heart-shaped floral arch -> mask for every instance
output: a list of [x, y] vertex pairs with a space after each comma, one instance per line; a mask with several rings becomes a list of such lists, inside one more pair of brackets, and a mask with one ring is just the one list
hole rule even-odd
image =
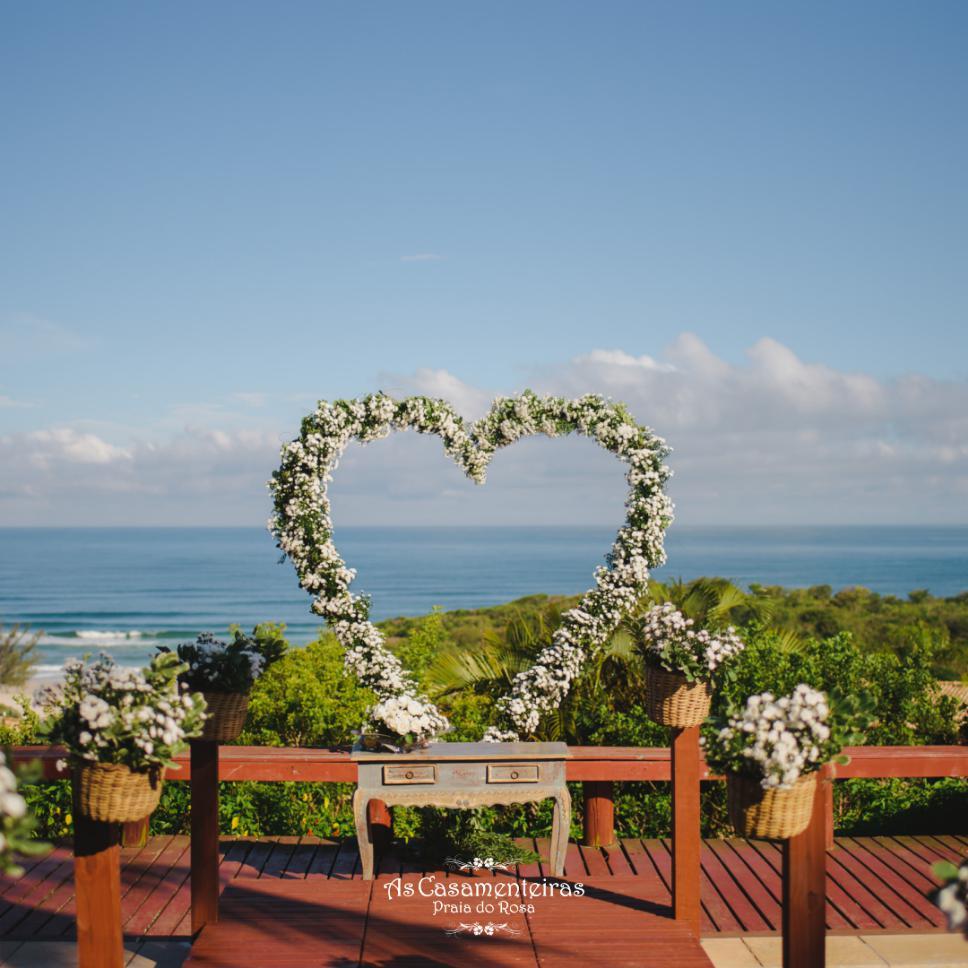
[[571, 400], [525, 392], [516, 397], [496, 399], [488, 413], [469, 427], [446, 400], [412, 397], [399, 401], [380, 393], [353, 400], [323, 401], [302, 422], [300, 437], [282, 447], [282, 462], [269, 484], [276, 512], [268, 524], [281, 550], [293, 561], [301, 586], [313, 596], [312, 611], [326, 618], [344, 649], [346, 665], [379, 699], [370, 716], [394, 732], [430, 737], [447, 729], [447, 721], [427, 698], [420, 695], [417, 683], [386, 646], [382, 632], [369, 620], [370, 597], [349, 591], [356, 572], [346, 566], [334, 544], [327, 488], [342, 453], [352, 439], [365, 443], [385, 437], [393, 430], [411, 429], [440, 436], [446, 452], [475, 483], [484, 484], [488, 463], [498, 449], [535, 433], [555, 437], [576, 432], [592, 438], [629, 465], [626, 516], [604, 565], [594, 570], [595, 584], [574, 608], [566, 611], [551, 641], [531, 667], [516, 675], [510, 691], [497, 702], [498, 723], [484, 738], [499, 741], [535, 733], [542, 716], [554, 710], [567, 694], [587, 656], [603, 645], [645, 592], [650, 570], [664, 563], [663, 535], [672, 520], [673, 505], [662, 489], [671, 472], [663, 462], [668, 453], [665, 441], [634, 420], [625, 406], [592, 394]]

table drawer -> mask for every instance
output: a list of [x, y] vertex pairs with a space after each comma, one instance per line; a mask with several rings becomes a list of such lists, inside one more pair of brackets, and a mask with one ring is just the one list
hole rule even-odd
[[538, 764], [487, 764], [487, 783], [537, 783], [541, 777]]
[[436, 764], [406, 764], [404, 765], [384, 765], [383, 770], [383, 783], [386, 785], [433, 784], [437, 782]]

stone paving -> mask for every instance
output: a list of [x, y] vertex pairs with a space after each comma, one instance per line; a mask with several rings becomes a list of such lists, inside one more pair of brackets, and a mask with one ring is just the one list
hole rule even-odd
[[[943, 933], [915, 934], [882, 934], [827, 936], [826, 947], [826, 968], [953, 968], [966, 968], [968, 964], [968, 942], [960, 935]], [[782, 968], [781, 938], [748, 936], [743, 938], [711, 938], [701, 943], [716, 968]]]

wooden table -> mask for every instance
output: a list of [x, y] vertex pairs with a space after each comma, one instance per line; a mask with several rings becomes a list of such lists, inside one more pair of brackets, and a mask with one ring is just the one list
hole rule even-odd
[[409, 753], [370, 752], [355, 748], [351, 757], [358, 763], [358, 785], [353, 798], [354, 817], [364, 877], [368, 881], [374, 877], [373, 842], [367, 807], [371, 800], [380, 800], [388, 805], [431, 806], [462, 809], [554, 799], [551, 851], [552, 875], [563, 877], [565, 854], [570, 830], [571, 804], [565, 777], [566, 743], [482, 743], [436, 743]]

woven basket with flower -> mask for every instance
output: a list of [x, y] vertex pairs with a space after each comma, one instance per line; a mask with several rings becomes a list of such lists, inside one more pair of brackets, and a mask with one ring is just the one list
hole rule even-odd
[[711, 678], [722, 666], [742, 651], [745, 645], [732, 628], [715, 633], [695, 628], [693, 620], [687, 618], [669, 602], [650, 607], [644, 614], [629, 621], [626, 627], [645, 663], [646, 669], [646, 712], [656, 723], [675, 728], [685, 728], [700, 725], [709, 714], [712, 696]]
[[183, 684], [203, 694], [207, 705], [205, 725], [200, 739], [211, 742], [226, 743], [235, 741], [243, 730], [247, 716], [250, 692], [255, 682], [270, 663], [276, 661], [285, 651], [286, 641], [269, 627], [256, 629], [251, 637], [237, 630], [231, 642], [217, 640], [209, 633], [200, 634], [194, 642], [177, 645], [176, 654], [186, 667], [180, 678]]
[[163, 773], [190, 738], [201, 735], [204, 705], [202, 697], [179, 686], [178, 676], [185, 668], [174, 655], [157, 655], [144, 670], [120, 668], [105, 654], [88, 663], [76, 660], [66, 663], [63, 686], [51, 688], [44, 698], [46, 719], [42, 730], [51, 742], [64, 744], [72, 769], [76, 810], [92, 820], [111, 823], [137, 821], [151, 814], [160, 800]]
[[727, 777], [727, 806], [730, 822], [741, 837], [780, 840], [796, 836], [809, 826], [813, 812], [818, 774], [814, 772], [802, 775], [791, 787], [764, 789], [759, 779], [731, 773]]
[[768, 692], [748, 697], [743, 709], [732, 708], [727, 718], [717, 721], [717, 733], [703, 740], [710, 769], [727, 775], [727, 803], [730, 820], [738, 834], [747, 837], [781, 840], [796, 836], [809, 826], [815, 805], [819, 768], [836, 757], [844, 745], [860, 742], [868, 719], [859, 702], [837, 697], [835, 716], [832, 701], [822, 692], [801, 683], [788, 695], [777, 698]]

